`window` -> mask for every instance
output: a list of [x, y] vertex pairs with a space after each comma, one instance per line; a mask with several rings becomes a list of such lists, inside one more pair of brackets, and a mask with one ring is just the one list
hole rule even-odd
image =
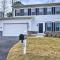
[[45, 30], [48, 31], [52, 31], [52, 22], [49, 22], [45, 23]]
[[36, 14], [35, 8], [32, 8], [31, 10], [31, 14], [33, 15], [37, 15]]
[[60, 22], [55, 22], [55, 31], [60, 31]]
[[39, 8], [39, 14], [42, 15], [44, 14], [44, 9], [43, 8]]
[[52, 8], [50, 7], [51, 8], [47, 8], [47, 14], [52, 14]]
[[55, 7], [55, 14], [60, 14], [60, 7]]
[[31, 9], [32, 8], [28, 9], [28, 15], [31, 15]]
[[24, 15], [27, 16], [28, 14], [28, 9], [24, 9]]
[[20, 9], [16, 9], [15, 12], [15, 16], [20, 16]]
[[20, 15], [23, 16], [24, 14], [24, 9], [20, 9]]

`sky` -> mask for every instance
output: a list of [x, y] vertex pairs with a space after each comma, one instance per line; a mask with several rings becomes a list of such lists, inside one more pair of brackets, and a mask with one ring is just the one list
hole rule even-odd
[[[56, 2], [60, 2], [60, 0], [20, 0], [23, 2], [21, 3], [27, 4], [38, 4], [41, 3], [39, 4], [44, 3], [53, 2], [51, 1]], [[27, 3], [27, 2], [28, 2], [29, 3]]]
[[[49, 3], [53, 1], [54, 2], [60, 2], [60, 0], [13, 0], [16, 1], [20, 1], [24, 4], [26, 5], [29, 4], [38, 4]], [[11, 10], [12, 2], [11, 4], [12, 0], [5, 0], [6, 2], [6, 10], [7, 12], [11, 11]], [[3, 0], [0, 0], [0, 11], [4, 10], [3, 9], [2, 6], [3, 8], [2, 2], [3, 4]]]

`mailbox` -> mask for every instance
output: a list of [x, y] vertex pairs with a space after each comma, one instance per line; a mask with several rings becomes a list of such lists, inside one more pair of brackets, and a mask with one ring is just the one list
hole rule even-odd
[[24, 35], [22, 34], [19, 35], [19, 41], [20, 39], [22, 44], [23, 43], [24, 37]]

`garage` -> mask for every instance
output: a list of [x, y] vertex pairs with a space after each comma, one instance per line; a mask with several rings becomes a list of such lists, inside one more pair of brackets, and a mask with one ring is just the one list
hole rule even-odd
[[28, 26], [27, 28], [27, 23], [4, 23], [3, 26], [3, 36], [19, 36], [19, 34], [27, 34]]

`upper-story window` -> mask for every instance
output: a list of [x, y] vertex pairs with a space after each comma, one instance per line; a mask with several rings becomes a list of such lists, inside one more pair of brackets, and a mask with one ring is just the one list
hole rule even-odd
[[24, 15], [27, 16], [28, 14], [28, 9], [24, 9]]
[[31, 13], [32, 15], [36, 15], [36, 11], [35, 8], [31, 8]]
[[43, 8], [39, 8], [39, 15], [43, 15], [44, 13], [44, 9]]
[[20, 9], [20, 16], [23, 16], [24, 14], [24, 9]]
[[20, 9], [16, 9], [15, 12], [15, 16], [20, 16]]
[[52, 8], [50, 7], [48, 8], [47, 9], [47, 14], [52, 14]]
[[60, 7], [55, 7], [55, 14], [60, 14]]
[[56, 14], [60, 14], [60, 7], [48, 7], [44, 8], [27, 8], [15, 9], [15, 16], [23, 16], [36, 15], [47, 15]]

